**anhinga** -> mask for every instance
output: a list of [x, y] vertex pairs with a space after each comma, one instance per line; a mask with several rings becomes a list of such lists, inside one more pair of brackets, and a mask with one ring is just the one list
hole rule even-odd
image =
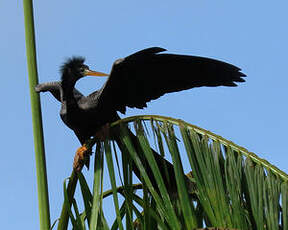
[[109, 76], [100, 72], [96, 72], [89, 70], [88, 66], [84, 64], [84, 58], [76, 57], [67, 60], [61, 68], [62, 77], [60, 82], [54, 82], [39, 84], [36, 88], [36, 92], [42, 92], [49, 91], [62, 103], [60, 114], [62, 119], [66, 125], [74, 131], [82, 145], [104, 125], [120, 119], [117, 112], [125, 113], [127, 107], [145, 108], [147, 102], [158, 98], [166, 93], [175, 92], [201, 86], [236, 86], [235, 82], [244, 82], [245, 75], [241, 73], [239, 68], [230, 64], [220, 61], [202, 57], [162, 53], [165, 49], [157, 47], [142, 50], [124, 58], [116, 60], [114, 63], [108, 79], [102, 88], [94, 92], [87, 96], [84, 96], [78, 91], [74, 87], [78, 79], [88, 75], [103, 76]]

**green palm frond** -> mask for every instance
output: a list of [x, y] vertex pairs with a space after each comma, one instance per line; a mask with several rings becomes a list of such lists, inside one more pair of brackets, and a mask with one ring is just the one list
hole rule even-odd
[[[117, 121], [110, 126], [114, 128], [121, 128], [119, 133], [122, 146], [122, 166], [117, 160], [121, 155], [113, 140], [107, 140], [103, 143], [97, 143], [95, 166], [95, 178], [92, 194], [83, 176], [79, 175], [81, 188], [83, 195], [84, 210], [81, 214], [76, 204], [72, 205], [74, 215], [70, 217], [75, 230], [79, 226], [85, 226], [86, 220], [91, 229], [109, 229], [101, 206], [105, 204], [105, 197], [112, 195], [114, 200], [115, 220], [112, 229], [142, 229], [202, 229], [206, 228], [217, 229], [223, 228], [230, 229], [288, 229], [288, 210], [287, 203], [288, 187], [287, 183], [288, 177], [284, 172], [240, 146], [208, 131], [180, 120], [159, 116], [136, 116]], [[176, 180], [174, 184], [176, 193], [171, 193], [165, 170], [156, 162], [152, 149], [156, 150], [162, 155], [172, 159]], [[102, 192], [103, 169], [99, 166], [103, 163], [103, 155], [106, 155], [106, 164], [109, 170], [111, 191]], [[132, 163], [136, 165], [140, 173], [141, 184], [135, 184]], [[132, 142], [128, 127], [132, 130], [138, 141], [141, 148], [134, 147], [136, 142]], [[97, 140], [91, 139], [86, 145], [91, 148]], [[148, 172], [145, 161], [149, 164], [152, 172]], [[116, 178], [116, 167], [121, 178]], [[71, 207], [71, 203], [66, 198], [67, 206]], [[187, 164], [182, 163], [184, 159], [188, 159]], [[154, 176], [157, 185], [150, 176], [150, 175]], [[116, 160], [113, 161], [113, 153]]]

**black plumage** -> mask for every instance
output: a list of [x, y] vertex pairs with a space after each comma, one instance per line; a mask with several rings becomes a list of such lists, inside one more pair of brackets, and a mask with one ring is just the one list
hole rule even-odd
[[125, 113], [126, 106], [140, 108], [146, 107], [146, 103], [154, 99], [158, 98], [166, 93], [175, 92], [201, 86], [236, 86], [235, 82], [244, 82], [244, 74], [240, 72], [239, 68], [230, 64], [223, 62], [207, 58], [192, 56], [160, 53], [166, 49], [155, 47], [140, 51], [125, 58], [117, 60], [113, 66], [108, 81], [96, 96], [98, 100], [92, 100], [93, 102], [97, 101], [97, 105], [106, 109], [119, 111]]
[[220, 61], [208, 58], [193, 56], [162, 53], [166, 49], [155, 47], [140, 51], [122, 59], [115, 61], [108, 79], [102, 88], [85, 97], [74, 88], [77, 80], [89, 74], [89, 68], [84, 63], [84, 58], [75, 57], [67, 60], [61, 68], [62, 77], [61, 82], [40, 84], [36, 88], [37, 92], [49, 91], [62, 103], [60, 115], [65, 124], [73, 130], [82, 144], [89, 138], [103, 125], [119, 119], [117, 112], [125, 113], [127, 107], [143, 108], [147, 106], [147, 102], [158, 98], [166, 93], [175, 92], [201, 86], [236, 86], [235, 82], [244, 82], [244, 75], [239, 68], [230, 64]]

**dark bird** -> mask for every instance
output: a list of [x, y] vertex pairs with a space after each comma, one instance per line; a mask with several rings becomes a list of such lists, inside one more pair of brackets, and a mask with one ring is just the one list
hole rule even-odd
[[78, 57], [74, 57], [66, 61], [61, 68], [62, 77], [60, 82], [44, 83], [36, 86], [36, 92], [42, 92], [49, 91], [53, 94], [55, 98], [61, 102], [61, 108], [60, 115], [65, 124], [74, 131], [82, 145], [92, 136], [106, 124], [120, 119], [117, 112], [125, 113], [126, 107], [137, 108], [141, 109], [147, 106], [147, 102], [158, 98], [166, 93], [175, 92], [196, 87], [206, 86], [210, 87], [221, 86], [237, 86], [235, 82], [244, 82], [245, 75], [236, 66], [220, 61], [208, 58], [193, 56], [162, 53], [165, 49], [157, 47], [142, 50], [124, 58], [116, 60], [113, 65], [108, 79], [103, 87], [87, 96], [83, 96], [75, 87], [76, 82], [81, 78], [88, 75], [103, 76], [109, 76], [106, 74], [90, 70], [84, 63], [84, 58]]

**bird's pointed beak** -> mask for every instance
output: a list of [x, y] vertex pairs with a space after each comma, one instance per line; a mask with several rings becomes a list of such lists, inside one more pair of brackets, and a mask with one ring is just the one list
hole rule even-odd
[[110, 76], [108, 74], [100, 72], [98, 72], [87, 69], [87, 71], [86, 69], [84, 75], [87, 76]]

